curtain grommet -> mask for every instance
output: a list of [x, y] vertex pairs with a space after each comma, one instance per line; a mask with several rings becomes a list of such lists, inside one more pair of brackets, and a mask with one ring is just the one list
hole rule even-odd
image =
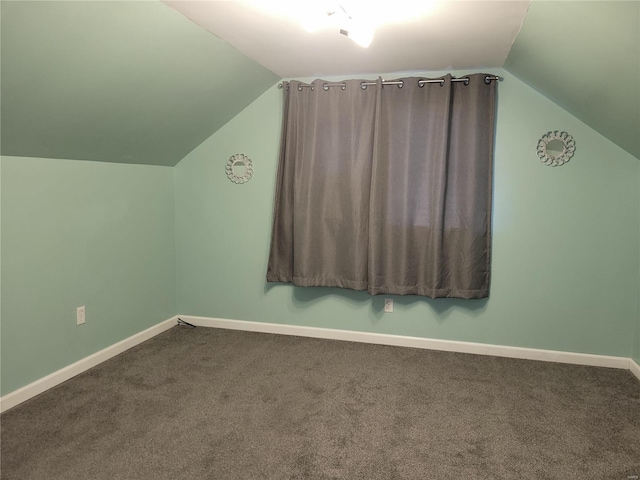
[[360, 87], [362, 90], [366, 90], [367, 88], [367, 84], [366, 86], [365, 82], [361, 82]]
[[322, 88], [323, 88], [324, 91], [328, 91], [329, 89], [329, 87], [327, 83], [324, 83]]

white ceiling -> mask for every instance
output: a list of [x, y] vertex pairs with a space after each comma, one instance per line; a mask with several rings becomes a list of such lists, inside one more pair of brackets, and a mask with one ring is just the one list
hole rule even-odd
[[[226, 41], [247, 56], [283, 78], [321, 75], [366, 74], [389, 72], [456, 70], [479, 68], [502, 67], [526, 16], [530, 0], [487, 1], [483, 0], [438, 0], [429, 13], [412, 21], [384, 25], [377, 28], [372, 44], [367, 48], [360, 47], [339, 32], [337, 27], [308, 33], [296, 19], [284, 15], [265, 11], [265, 6], [279, 3], [274, 1], [205, 1], [169, 0], [164, 2], [210, 32]], [[383, 15], [398, 4], [399, 0], [366, 1], [366, 9], [381, 9]]]

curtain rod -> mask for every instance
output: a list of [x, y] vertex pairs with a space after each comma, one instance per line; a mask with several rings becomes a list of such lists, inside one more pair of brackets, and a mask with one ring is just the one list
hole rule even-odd
[[[444, 79], [420, 79], [417, 84], [421, 87], [428, 83], [439, 83], [442, 87], [446, 81]], [[330, 87], [340, 86], [343, 90], [346, 89], [346, 83], [342, 82], [336, 83], [331, 83], [325, 82], [322, 89], [326, 90]], [[487, 75], [484, 79], [485, 84], [489, 84], [493, 81], [502, 81], [501, 77], [493, 75]], [[395, 81], [387, 81], [383, 80], [381, 85], [396, 85], [401, 88], [404, 84], [403, 80]], [[463, 82], [465, 85], [469, 85], [469, 77], [462, 77], [460, 78], [452, 78], [450, 82]], [[360, 85], [362, 89], [366, 89], [367, 86], [373, 86], [377, 85], [377, 82], [369, 82], [363, 81]], [[298, 88], [305, 87], [315, 87], [311, 84], [300, 84]], [[283, 89], [283, 83], [278, 84], [278, 88]]]

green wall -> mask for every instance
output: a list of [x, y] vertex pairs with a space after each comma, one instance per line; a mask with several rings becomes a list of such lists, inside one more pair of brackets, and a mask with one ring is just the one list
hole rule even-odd
[[[504, 66], [510, 73], [525, 80], [530, 85], [623, 148], [640, 159], [640, 142], [637, 135], [640, 130], [640, 13], [640, 1], [600, 1], [582, 0], [562, 1], [532, 0], [523, 23], [510, 50]], [[593, 80], [609, 78], [613, 71], [616, 78], [626, 80], [615, 82], [615, 88], [609, 88], [610, 84]]]
[[[488, 300], [427, 299], [418, 297], [395, 297], [395, 313], [383, 314], [383, 297], [370, 297], [367, 293], [325, 288], [303, 288], [265, 282], [281, 116], [281, 92], [275, 85], [175, 166], [177, 279], [177, 310], [183, 314], [333, 328], [629, 357], [633, 350], [633, 334], [638, 317], [637, 297], [639, 286], [639, 161], [504, 70], [494, 70], [505, 79], [500, 83], [495, 160], [494, 226], [492, 292]], [[577, 141], [577, 154], [567, 165], [555, 168], [545, 166], [536, 158], [535, 147], [539, 138], [548, 130], [567, 130]], [[246, 153], [254, 162], [255, 176], [245, 185], [234, 185], [224, 176], [225, 161], [234, 153]]]
[[269, 87], [279, 77], [161, 1], [0, 1], [2, 127], [0, 148], [3, 155], [73, 159], [172, 166]]
[[639, 311], [636, 323], [635, 332], [635, 343], [633, 351], [632, 356], [636, 363], [640, 364], [640, 300], [639, 302]]
[[[637, 317], [635, 333], [635, 344], [633, 352], [632, 357], [639, 365], [640, 363], [640, 287], [637, 293], [637, 300], [638, 304], [637, 309]], [[639, 174], [638, 181], [639, 179], [638, 186], [640, 192], [640, 176]], [[637, 272], [640, 278], [640, 266]], [[639, 214], [639, 227], [640, 225], [640, 212]], [[640, 250], [640, 242], [638, 247]]]
[[[529, 347], [640, 358], [640, 162], [507, 72], [494, 70], [505, 79], [500, 83], [496, 142], [492, 297], [469, 301], [395, 296], [395, 314], [383, 314], [383, 298], [349, 290], [296, 287], [265, 282], [281, 116], [281, 92], [275, 85], [180, 162], [175, 168], [51, 159], [4, 157], [0, 159], [1, 303], [2, 395], [10, 392], [168, 318], [176, 313]], [[541, 165], [534, 153], [540, 135], [555, 129], [569, 131], [577, 141], [577, 155], [565, 166], [554, 168]], [[234, 153], [245, 153], [254, 161], [255, 175], [246, 185], [234, 185], [224, 174], [225, 161]], [[75, 308], [87, 306], [87, 324], [75, 326]]]
[[632, 356], [636, 363], [640, 364], [640, 316], [636, 327], [635, 338], [635, 345], [634, 352]]
[[[165, 167], [29, 158], [1, 157], [1, 264], [2, 304], [1, 309], [2, 393], [6, 394], [175, 315], [175, 260], [173, 168]], [[76, 307], [86, 305], [86, 325], [76, 326]]]

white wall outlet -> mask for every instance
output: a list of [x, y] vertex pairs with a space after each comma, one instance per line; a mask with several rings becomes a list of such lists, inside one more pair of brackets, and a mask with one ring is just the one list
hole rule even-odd
[[77, 321], [77, 325], [81, 325], [85, 323], [85, 306], [82, 306], [77, 308], [77, 318], [76, 316]]
[[393, 299], [387, 298], [385, 298], [384, 301], [384, 312], [387, 313], [392, 313], [394, 310]]

